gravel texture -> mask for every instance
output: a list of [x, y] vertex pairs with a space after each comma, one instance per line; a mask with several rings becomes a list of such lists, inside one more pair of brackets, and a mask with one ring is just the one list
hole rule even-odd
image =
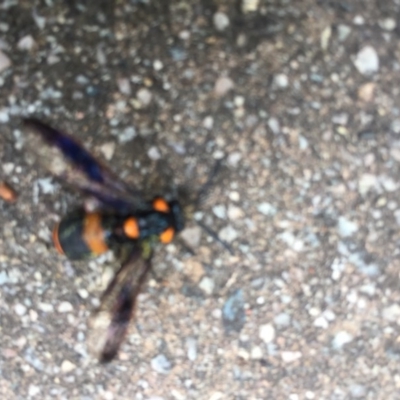
[[[400, 399], [400, 281], [399, 276], [400, 212], [399, 187], [400, 159], [400, 89], [399, 1], [255, 0], [40, 1], [4, 0], [0, 2], [0, 181], [6, 181], [19, 195], [17, 203], [0, 202], [0, 395], [1, 399], [276, 400]], [[51, 245], [51, 229], [61, 216], [84, 200], [80, 196], [52, 179], [38, 164], [32, 164], [19, 117], [32, 114], [74, 134], [125, 179], [151, 193], [156, 187], [163, 192], [183, 183], [193, 191], [205, 181], [216, 160], [224, 159], [213, 193], [194, 217], [213, 229], [234, 250], [233, 255], [191, 221], [180, 243], [158, 248], [153, 273], [142, 292], [134, 321], [117, 360], [103, 367], [87, 352], [87, 320], [115, 266], [110, 255], [85, 263], [72, 263], [57, 254]]]

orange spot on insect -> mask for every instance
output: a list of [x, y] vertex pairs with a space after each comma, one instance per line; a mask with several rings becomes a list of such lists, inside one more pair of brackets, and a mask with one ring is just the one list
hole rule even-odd
[[170, 227], [169, 227], [160, 234], [159, 238], [161, 243], [167, 244], [171, 242], [174, 237], [175, 233], [175, 232], [174, 228]]
[[89, 213], [85, 215], [83, 231], [83, 235], [82, 236], [84, 241], [93, 254], [98, 255], [108, 251], [108, 247], [105, 241], [104, 234], [104, 230], [101, 223], [102, 219], [101, 215], [98, 213]]
[[17, 197], [16, 193], [8, 184], [4, 182], [0, 182], [0, 197], [7, 202], [11, 203], [15, 202]]
[[153, 202], [153, 206], [154, 210], [159, 212], [168, 213], [170, 210], [170, 208], [167, 202], [162, 198], [155, 198]]
[[59, 240], [59, 234], [58, 236], [59, 230], [59, 222], [54, 228], [52, 233], [52, 237], [54, 245], [56, 249], [60, 254], [64, 254], [64, 253], [63, 249]]
[[123, 227], [124, 232], [126, 236], [132, 239], [136, 239], [139, 238], [140, 233], [137, 219], [132, 217], [125, 219], [125, 221]]

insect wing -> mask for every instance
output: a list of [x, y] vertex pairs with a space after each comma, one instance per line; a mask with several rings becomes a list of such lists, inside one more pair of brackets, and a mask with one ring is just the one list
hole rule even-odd
[[56, 177], [65, 181], [69, 184], [76, 187], [87, 194], [94, 196], [106, 205], [122, 210], [141, 209], [147, 207], [142, 199], [139, 192], [127, 186], [124, 182], [98, 161], [77, 141], [69, 135], [54, 128], [34, 118], [24, 119], [24, 125], [29, 136], [29, 140], [26, 144], [30, 152], [34, 154], [36, 159], [51, 173]]
[[128, 329], [131, 320], [133, 315], [137, 297], [145, 280], [147, 275], [151, 268], [151, 252], [145, 251], [143, 246], [138, 244], [132, 251], [130, 256], [127, 261], [123, 264], [110, 283], [102, 297], [101, 304], [92, 317], [90, 323], [91, 333], [89, 339], [89, 346], [103, 364], [110, 361], [115, 357]]

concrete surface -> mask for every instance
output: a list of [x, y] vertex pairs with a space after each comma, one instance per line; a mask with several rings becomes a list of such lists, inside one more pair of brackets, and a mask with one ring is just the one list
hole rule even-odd
[[[114, 1], [0, 1], [0, 177], [20, 193], [16, 204], [0, 203], [0, 395], [2, 399], [56, 399], [219, 400], [400, 399], [400, 309], [399, 262], [400, 82], [399, 1], [258, 0]], [[226, 158], [212, 197], [195, 216], [220, 234], [236, 251], [231, 255], [190, 221], [184, 238], [196, 247], [194, 256], [178, 243], [157, 250], [153, 275], [144, 289], [133, 325], [116, 362], [102, 367], [86, 352], [87, 321], [115, 264], [107, 257], [87, 263], [70, 263], [54, 251], [49, 235], [55, 222], [83, 199], [51, 178], [41, 166], [31, 163], [20, 124], [20, 115], [34, 115], [73, 133], [128, 181], [146, 188], [161, 182], [166, 187], [185, 183], [191, 188], [200, 187], [217, 158]]]

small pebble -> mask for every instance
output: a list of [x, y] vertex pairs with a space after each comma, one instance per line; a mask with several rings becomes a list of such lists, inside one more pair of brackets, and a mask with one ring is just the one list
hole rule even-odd
[[187, 352], [187, 356], [190, 361], [195, 361], [197, 357], [197, 342], [195, 338], [191, 337], [188, 337], [186, 341]]
[[58, 312], [61, 313], [72, 312], [74, 309], [71, 303], [67, 302], [68, 301], [65, 301], [61, 302], [57, 309]]
[[332, 33], [332, 29], [330, 25], [326, 27], [322, 32], [320, 40], [322, 50], [325, 51], [328, 49], [330, 38], [331, 40]]
[[230, 243], [234, 241], [238, 236], [238, 234], [237, 232], [232, 226], [228, 225], [228, 226], [220, 230], [218, 234], [219, 238], [224, 241], [228, 243]]
[[225, 205], [217, 205], [213, 207], [212, 210], [215, 216], [216, 216], [221, 219], [226, 219], [226, 209]]
[[302, 357], [302, 353], [297, 351], [296, 352], [288, 351], [283, 351], [281, 354], [282, 361], [283, 361], [286, 363], [290, 363], [295, 361], [301, 358]]
[[251, 351], [250, 355], [251, 359], [255, 360], [262, 359], [263, 356], [263, 352], [261, 347], [259, 346], [254, 346], [251, 350]]
[[198, 283], [203, 276], [204, 276], [205, 272], [203, 265], [199, 262], [192, 258], [185, 262], [185, 274], [194, 282]]
[[63, 360], [63, 361], [60, 368], [63, 373], [68, 373], [72, 371], [76, 368], [76, 365], [71, 362], [68, 360]]
[[234, 88], [234, 83], [230, 78], [225, 76], [220, 76], [215, 83], [214, 90], [215, 94], [217, 97], [221, 97], [225, 95], [231, 90]]
[[351, 221], [345, 217], [341, 216], [343, 217], [339, 217], [337, 226], [339, 235], [342, 237], [350, 237], [358, 231], [358, 226], [356, 223]]
[[353, 384], [349, 386], [349, 391], [352, 397], [357, 399], [358, 398], [365, 399], [367, 394], [367, 390], [365, 386], [363, 385], [357, 384]]
[[287, 88], [289, 85], [289, 80], [286, 74], [276, 74], [274, 78], [274, 83], [278, 88], [283, 89]]
[[152, 99], [152, 94], [150, 90], [146, 88], [143, 88], [139, 89], [136, 96], [142, 107], [146, 107], [151, 103]]
[[14, 306], [14, 309], [17, 315], [22, 316], [26, 314], [27, 308], [22, 304], [19, 303]]
[[229, 205], [228, 208], [227, 214], [229, 219], [232, 220], [237, 220], [243, 218], [245, 214], [244, 213], [242, 209], [233, 205]]
[[275, 135], [277, 135], [281, 132], [280, 125], [280, 124], [277, 118], [272, 117], [268, 119], [268, 126]]
[[353, 336], [349, 333], [345, 331], [339, 331], [335, 336], [332, 341], [332, 347], [337, 350], [342, 348], [345, 344], [349, 343], [353, 340]]
[[358, 53], [354, 60], [354, 64], [358, 71], [363, 75], [369, 76], [375, 74], [379, 69], [379, 59], [378, 55], [376, 51], [373, 47], [368, 45], [362, 48]]
[[23, 37], [18, 41], [17, 48], [20, 50], [24, 50], [28, 51], [32, 50], [35, 46], [36, 43], [31, 35], [28, 35]]
[[29, 387], [28, 392], [29, 396], [33, 397], [39, 394], [40, 392], [40, 387], [39, 387], [35, 385], [29, 385]]
[[259, 329], [259, 338], [265, 342], [263, 343], [271, 343], [275, 338], [275, 329], [272, 324], [263, 324], [265, 325], [261, 325]]
[[153, 67], [155, 71], [160, 71], [164, 67], [162, 62], [159, 60], [155, 60], [153, 63]]
[[194, 226], [192, 227], [186, 228], [181, 232], [180, 236], [184, 241], [190, 248], [195, 249], [199, 246], [201, 238], [202, 233], [202, 229], [198, 226]]
[[162, 374], [166, 374], [170, 371], [171, 367], [172, 367], [170, 362], [163, 353], [158, 355], [151, 360], [151, 366], [153, 370], [157, 372]]
[[386, 18], [384, 19], [383, 19], [378, 22], [380, 27], [384, 30], [388, 31], [392, 31], [396, 29], [397, 24], [395, 19], [393, 18]]
[[213, 129], [214, 121], [213, 117], [210, 116], [206, 116], [203, 121], [203, 127], [208, 130], [212, 130]]
[[162, 157], [161, 156], [160, 152], [156, 146], [152, 146], [148, 151], [148, 153], [147, 154], [150, 159], [154, 161], [158, 160]]
[[107, 161], [111, 160], [113, 156], [115, 149], [116, 146], [114, 142], [107, 142], [100, 147], [100, 149], [104, 156]]
[[387, 307], [382, 310], [382, 317], [386, 320], [393, 322], [395, 322], [399, 320], [400, 318], [400, 307], [398, 304], [394, 304], [392, 305]]
[[290, 325], [291, 319], [290, 315], [286, 313], [280, 313], [274, 317], [274, 323], [279, 327], [286, 327]]
[[118, 135], [118, 139], [119, 143], [123, 144], [128, 142], [132, 140], [132, 139], [136, 137], [136, 131], [134, 127], [127, 127], [119, 134]]
[[234, 152], [230, 154], [229, 155], [227, 161], [232, 167], [237, 167], [239, 163], [242, 158], [242, 156], [240, 152]]
[[54, 310], [54, 308], [52, 304], [46, 303], [39, 303], [38, 308], [43, 312], [53, 312]]
[[257, 10], [259, 6], [260, 0], [242, 0], [241, 9], [243, 14], [245, 14], [257, 11]]
[[376, 86], [377, 85], [373, 82], [368, 82], [359, 87], [358, 92], [358, 99], [364, 102], [371, 102], [373, 99], [374, 93]]
[[356, 15], [353, 19], [353, 23], [356, 25], [363, 25], [365, 24], [365, 20], [363, 16], [359, 15]]
[[215, 285], [214, 280], [209, 277], [203, 277], [200, 282], [199, 284], [199, 288], [204, 291], [207, 295], [211, 295], [213, 293], [214, 287]]
[[338, 40], [341, 42], [344, 42], [349, 36], [351, 32], [351, 28], [350, 27], [346, 25], [340, 24], [337, 29], [338, 36]]
[[121, 93], [127, 95], [127, 96], [131, 95], [131, 87], [130, 82], [128, 78], [118, 78], [117, 81], [118, 88]]
[[241, 289], [237, 289], [231, 296], [229, 296], [224, 305], [222, 311], [224, 329], [227, 334], [233, 331], [240, 332], [244, 325], [246, 320], [244, 305], [244, 299], [243, 292]]
[[230, 22], [229, 18], [225, 13], [221, 12], [216, 12], [213, 16], [213, 21], [215, 28], [219, 31], [223, 31], [229, 26]]
[[5, 70], [9, 68], [11, 65], [11, 61], [9, 57], [3, 52], [0, 49], [0, 73]]

